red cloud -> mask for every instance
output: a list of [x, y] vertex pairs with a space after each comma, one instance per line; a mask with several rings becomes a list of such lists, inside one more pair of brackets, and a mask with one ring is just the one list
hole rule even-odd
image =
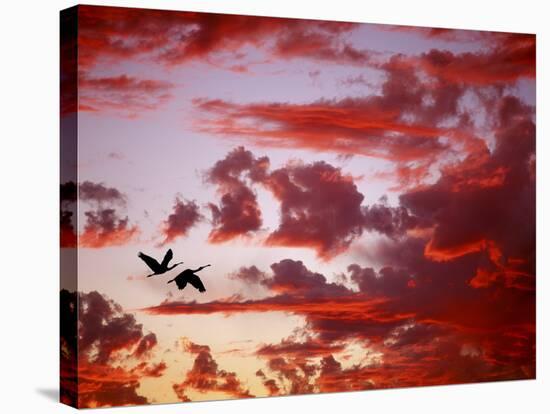
[[392, 298], [401, 297], [405, 297], [415, 286], [414, 280], [406, 270], [397, 270], [390, 267], [384, 267], [377, 273], [371, 268], [361, 268], [358, 264], [353, 264], [348, 267], [350, 278], [358, 287], [360, 291], [370, 296]]
[[535, 64], [536, 54], [536, 39], [534, 35], [511, 34], [500, 36], [496, 33], [494, 40], [488, 43], [491, 48], [489, 51], [477, 52], [454, 53], [449, 51], [443, 51], [434, 49], [427, 53], [421, 55], [416, 62], [429, 74], [453, 83], [467, 83], [477, 85], [483, 85], [513, 82], [520, 78], [535, 78], [536, 70]]
[[485, 33], [492, 37], [495, 33], [490, 32], [483, 32], [471, 30], [461, 30], [442, 28], [423, 27], [415, 26], [384, 25], [383, 25], [377, 25], [378, 29], [401, 32], [408, 32], [429, 38], [435, 38], [448, 41], [465, 41], [478, 40], [482, 38]]
[[[523, 274], [535, 276], [534, 254], [535, 250], [535, 183], [528, 164], [535, 154], [535, 126], [532, 119], [532, 109], [512, 96], [502, 97], [496, 106], [495, 148], [491, 153], [473, 154], [454, 166], [443, 169], [440, 179], [432, 185], [425, 186], [400, 196], [401, 204], [418, 217], [434, 228], [433, 235], [425, 247], [425, 255], [434, 260], [445, 261], [476, 252], [484, 252], [499, 269], [498, 273], [504, 275], [507, 268], [519, 277]], [[514, 270], [507, 265], [507, 260], [520, 258], [521, 262], [514, 265]], [[497, 181], [493, 179], [495, 172], [499, 172]]]
[[165, 238], [160, 245], [164, 245], [171, 242], [177, 238], [187, 236], [189, 230], [203, 218], [199, 211], [199, 206], [193, 201], [184, 202], [177, 198], [173, 210], [173, 211], [164, 222], [162, 232]]
[[94, 291], [87, 294], [79, 294], [79, 322], [81, 326], [79, 333], [79, 356], [92, 363], [105, 364], [116, 356], [117, 352], [134, 348], [143, 338], [142, 326], [137, 324], [133, 315], [122, 313], [121, 307], [111, 300], [107, 299], [98, 292]]
[[365, 300], [365, 297], [359, 295], [343, 296], [336, 302], [331, 298], [327, 297], [309, 298], [306, 302], [302, 296], [294, 296], [285, 294], [275, 296], [255, 301], [251, 300], [239, 301], [215, 301], [203, 303], [199, 306], [194, 302], [168, 302], [161, 305], [141, 309], [149, 314], [160, 315], [199, 314], [207, 314], [220, 313], [229, 314], [245, 312], [284, 312], [302, 314], [340, 314], [343, 308], [350, 312], [350, 317], [368, 312], [374, 312], [375, 308], [373, 304]]
[[346, 369], [342, 368], [341, 363], [335, 359], [333, 355], [326, 355], [321, 361], [319, 365], [319, 375], [316, 382], [319, 392], [335, 392], [365, 390], [375, 388], [380, 388], [381, 384], [375, 382], [374, 372], [380, 368], [369, 369], [358, 367], [358, 366]]
[[126, 244], [133, 240], [139, 233], [138, 227], [129, 225], [128, 217], [122, 218], [118, 217], [115, 210], [109, 208], [95, 211], [88, 211], [84, 213], [86, 217], [86, 223], [84, 226], [84, 231], [79, 235], [78, 242], [82, 247], [97, 248], [112, 246], [118, 246]]
[[483, 46], [480, 51], [460, 53], [454, 53], [450, 51], [434, 49], [411, 60], [420, 65], [428, 74], [443, 78], [448, 82], [459, 83], [468, 83], [481, 86], [490, 84], [514, 82], [520, 78], [534, 78], [536, 67], [536, 36], [530, 34], [495, 32], [416, 27], [410, 26], [379, 26], [380, 28], [414, 33], [428, 38], [454, 42], [479, 42]]
[[262, 222], [261, 217], [261, 212], [257, 204], [256, 197], [252, 190], [243, 185], [234, 189], [232, 192], [224, 194], [221, 199], [221, 205], [209, 204], [212, 215], [212, 219], [214, 227], [209, 236], [210, 243], [220, 243], [225, 242], [240, 236], [249, 236], [253, 231], [259, 230]]
[[333, 344], [324, 342], [318, 339], [308, 338], [308, 340], [301, 342], [296, 342], [292, 340], [284, 339], [279, 344], [268, 344], [262, 346], [256, 350], [256, 355], [263, 357], [276, 357], [282, 355], [299, 359], [306, 359], [320, 356], [324, 356], [343, 351], [345, 347], [343, 344]]
[[73, 181], [64, 182], [60, 187], [60, 247], [65, 248], [76, 247], [77, 241], [75, 226], [73, 222], [74, 215], [76, 211], [77, 187]]
[[80, 200], [87, 202], [94, 202], [98, 204], [106, 203], [113, 204], [118, 204], [124, 206], [126, 203], [126, 198], [118, 189], [111, 187], [107, 187], [102, 183], [96, 183], [88, 181], [85, 181], [78, 186], [79, 193], [78, 194]]
[[162, 362], [151, 367], [141, 364], [129, 370], [126, 370], [120, 367], [114, 367], [109, 365], [91, 364], [80, 362], [79, 369], [79, 408], [108, 407], [147, 404], [151, 402], [146, 398], [136, 393], [141, 379], [145, 377], [157, 377], [161, 376], [166, 368], [166, 364]]
[[261, 212], [258, 206], [255, 193], [247, 186], [246, 177], [250, 182], [262, 179], [269, 164], [269, 160], [265, 157], [255, 159], [251, 152], [239, 147], [228, 154], [225, 159], [219, 161], [206, 173], [206, 179], [211, 183], [216, 184], [221, 195], [221, 202], [220, 206], [209, 203], [214, 227], [209, 236], [209, 241], [215, 243], [221, 243], [240, 236], [247, 236], [260, 229], [262, 223]]
[[78, 104], [78, 51], [77, 47], [78, 43], [77, 37], [78, 29], [78, 16], [76, 9], [66, 10], [60, 14], [60, 111], [61, 117], [72, 113], [76, 113]]
[[60, 221], [60, 248], [67, 248], [76, 247], [77, 243], [77, 238], [76, 234], [72, 220], [73, 213], [70, 211], [61, 210]]
[[81, 73], [79, 80], [80, 93], [78, 107], [80, 111], [95, 112], [109, 112], [129, 117], [134, 117], [143, 112], [155, 110], [172, 98], [170, 91], [175, 87], [171, 82], [147, 79], [141, 79], [126, 75], [93, 78]]
[[229, 275], [229, 278], [242, 281], [248, 284], [257, 284], [266, 279], [266, 274], [260, 270], [255, 266], [248, 267], [242, 267], [237, 271]]
[[196, 354], [192, 368], [186, 374], [185, 380], [181, 383], [172, 384], [174, 391], [181, 401], [191, 401], [185, 393], [189, 388], [202, 393], [213, 392], [222, 392], [237, 398], [245, 398], [254, 397], [243, 385], [235, 373], [219, 369], [217, 362], [213, 358], [209, 347], [205, 345], [198, 345], [189, 341], [185, 346], [187, 351]]
[[280, 387], [279, 387], [274, 379], [267, 378], [263, 371], [261, 369], [256, 372], [256, 376], [260, 377], [262, 380], [264, 385], [268, 391], [270, 396], [272, 396], [279, 395], [280, 391]]
[[[386, 347], [383, 359], [369, 364], [357, 365], [347, 368], [343, 368], [341, 363], [331, 355], [324, 357], [319, 366], [319, 375], [316, 382], [320, 392], [351, 391], [378, 388], [391, 388], [407, 386], [421, 386], [490, 381], [524, 375], [516, 371], [499, 370], [495, 376], [494, 366], [481, 356], [478, 349], [474, 347], [469, 348], [456, 342], [460, 338], [441, 336], [437, 334], [425, 332], [418, 336], [418, 340], [406, 346], [401, 344], [398, 346], [390, 345]], [[416, 331], [416, 327], [407, 328], [412, 331]]]
[[77, 297], [76, 293], [63, 289], [60, 292], [60, 391], [60, 401], [71, 406], [76, 406], [78, 401], [78, 383], [77, 372], [78, 362], [77, 327], [78, 321], [77, 317], [78, 313]]
[[[62, 357], [61, 383], [62, 387], [62, 398], [80, 408], [93, 407], [148, 404], [149, 400], [137, 393], [142, 377], [160, 377], [166, 368], [165, 362], [151, 363], [149, 357], [157, 343], [155, 333], [144, 334], [141, 325], [137, 324], [133, 315], [124, 313], [118, 304], [106, 298], [98, 292], [82, 293], [77, 294], [66, 291], [61, 291], [61, 316], [64, 321], [61, 325]], [[131, 356], [140, 361], [133, 365], [128, 360]], [[76, 328], [78, 322], [78, 336]]]
[[135, 350], [133, 355], [137, 358], [141, 358], [148, 355], [153, 348], [157, 345], [157, 341], [155, 333], [150, 333], [142, 337]]
[[322, 61], [333, 62], [340, 64], [363, 65], [370, 63], [373, 53], [367, 50], [360, 50], [339, 38], [337, 33], [331, 30], [327, 31], [318, 29], [324, 27], [320, 25], [317, 29], [312, 26], [309, 30], [303, 24], [303, 27], [298, 26], [281, 34], [276, 41], [273, 52], [275, 56], [286, 58], [304, 58]]
[[[280, 356], [268, 359], [268, 369], [277, 375], [281, 384], [280, 387], [284, 390], [284, 394], [309, 394], [315, 392], [315, 388], [311, 381], [311, 379], [315, 373], [315, 366], [307, 363], [307, 362], [290, 358], [289, 359]], [[263, 383], [272, 381], [266, 378]], [[289, 387], [286, 386], [285, 382], [289, 384]]]
[[419, 225], [418, 219], [411, 215], [410, 214], [407, 209], [401, 206], [397, 207], [391, 207], [387, 206], [384, 199], [384, 203], [374, 204], [363, 208], [364, 225], [367, 230], [376, 231], [389, 237], [395, 237], [403, 235], [406, 231], [414, 228]]
[[79, 185], [79, 200], [94, 207], [94, 210], [89, 210], [84, 212], [86, 219], [82, 233], [78, 237], [78, 244], [83, 247], [98, 248], [124, 245], [134, 240], [139, 235], [139, 228], [135, 225], [130, 225], [128, 217], [121, 217], [115, 207], [126, 207], [126, 196], [117, 189], [112, 187], [108, 187], [101, 183], [94, 183], [89, 181], [85, 181]]
[[342, 286], [335, 283], [328, 283], [324, 275], [312, 272], [306, 268], [302, 262], [289, 259], [285, 259], [271, 265], [272, 277], [265, 277], [259, 282], [267, 287], [272, 291], [281, 294], [285, 294], [299, 296], [314, 296], [319, 294], [323, 295], [332, 294], [337, 295], [345, 295], [350, 292]]
[[272, 172], [265, 184], [281, 203], [281, 222], [278, 229], [271, 233], [266, 241], [268, 245], [298, 246], [313, 247], [321, 257], [328, 258], [345, 250], [354, 238], [361, 234], [364, 219], [362, 214], [361, 207], [363, 196], [357, 189], [352, 178], [343, 174], [340, 169], [334, 167], [324, 162], [318, 162], [308, 165], [288, 165]]
[[437, 138], [447, 132], [435, 127], [423, 125], [409, 125], [398, 120], [397, 108], [386, 111], [379, 101], [379, 97], [373, 98], [349, 98], [339, 101], [321, 101], [305, 104], [274, 103], [270, 104], [248, 104], [244, 105], [216, 100], [196, 100], [195, 104], [200, 110], [212, 113], [216, 118], [208, 120], [203, 119], [197, 128], [201, 131], [220, 135], [241, 137], [251, 140], [257, 145], [287, 148], [300, 147], [320, 151], [332, 151], [345, 154], [360, 154], [404, 161], [416, 160], [435, 156], [446, 148]]
[[236, 54], [241, 47], [248, 45], [265, 48], [268, 54], [285, 58], [306, 57], [319, 60], [355, 63], [364, 62], [368, 56], [366, 52], [357, 50], [343, 40], [341, 35], [356, 28], [357, 24], [350, 23], [235, 15], [224, 15], [209, 13], [183, 12], [85, 6], [79, 6], [79, 49], [81, 64], [85, 66], [91, 66], [99, 61], [120, 58], [144, 57], [169, 65], [182, 64], [194, 59], [202, 59], [207, 61], [224, 53]]
[[169, 13], [164, 11], [94, 6], [79, 6], [78, 10], [79, 24], [78, 38], [79, 42], [79, 55], [80, 64], [84, 67], [88, 67], [100, 61], [122, 58], [129, 58], [154, 52], [167, 43], [170, 30], [174, 25], [187, 22], [187, 14]]

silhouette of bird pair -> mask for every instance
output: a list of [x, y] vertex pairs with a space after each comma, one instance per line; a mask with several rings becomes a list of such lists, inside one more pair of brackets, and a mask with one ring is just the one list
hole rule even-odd
[[[138, 253], [138, 257], [144, 261], [153, 272], [153, 273], [146, 276], [149, 277], [157, 275], [161, 275], [171, 270], [184, 262], [179, 262], [169, 266], [169, 264], [173, 257], [173, 253], [170, 248], [166, 253], [161, 263], [159, 263], [156, 259], [141, 252]], [[210, 264], [202, 266], [194, 270], [188, 268], [166, 283], [176, 282], [177, 287], [182, 291], [188, 283], [200, 292], [205, 292], [206, 290], [200, 278], [195, 273], [207, 267], [211, 266]]]

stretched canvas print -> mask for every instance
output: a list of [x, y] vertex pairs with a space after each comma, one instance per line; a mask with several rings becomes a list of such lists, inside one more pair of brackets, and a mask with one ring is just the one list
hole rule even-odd
[[79, 6], [61, 11], [61, 293], [61, 401], [80, 408], [306, 394], [535, 378], [535, 35], [524, 34], [188, 12], [88, 6]]

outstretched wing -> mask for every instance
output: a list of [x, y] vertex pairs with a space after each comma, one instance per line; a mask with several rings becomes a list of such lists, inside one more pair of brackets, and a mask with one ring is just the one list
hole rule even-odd
[[173, 279], [178, 287], [179, 291], [180, 290], [184, 289], [187, 283], [185, 276], [184, 276], [180, 274], [174, 279]]
[[141, 260], [142, 259], [153, 272], [156, 272], [160, 270], [160, 265], [157, 260], [139, 251], [138, 256]]
[[188, 283], [190, 284], [200, 292], [205, 292], [206, 290], [201, 280], [198, 276], [194, 274], [191, 274], [186, 277]]
[[161, 264], [161, 267], [166, 268], [173, 257], [173, 253], [171, 249], [169, 249], [166, 253]]

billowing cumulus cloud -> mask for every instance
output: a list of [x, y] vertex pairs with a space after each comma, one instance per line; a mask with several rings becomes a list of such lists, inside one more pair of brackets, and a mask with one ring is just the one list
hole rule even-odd
[[79, 243], [82, 247], [97, 248], [123, 245], [128, 243], [136, 237], [139, 233], [137, 226], [130, 225], [128, 217], [123, 218], [119, 217], [114, 209], [108, 208], [95, 211], [88, 211], [84, 213], [86, 220], [83, 231], [79, 236]]
[[108, 187], [103, 183], [96, 183], [89, 181], [84, 181], [78, 185], [78, 195], [80, 200], [87, 202], [94, 202], [100, 204], [105, 203], [112, 204], [116, 204], [124, 206], [126, 203], [126, 197], [117, 189], [113, 187]]
[[[535, 128], [532, 118], [532, 108], [523, 104], [516, 98], [508, 96], [498, 101], [496, 123], [496, 144], [493, 151], [470, 156], [461, 163], [442, 171], [442, 177], [433, 185], [401, 195], [401, 203], [415, 215], [430, 222], [434, 229], [433, 235], [426, 245], [424, 254], [433, 260], [445, 261], [476, 252], [485, 252], [489, 260], [488, 264], [480, 265], [477, 281], [479, 287], [493, 281], [501, 280], [508, 284], [534, 288], [535, 214], [535, 183], [529, 169], [529, 161], [535, 153]], [[513, 232], [506, 230], [513, 228]]]
[[78, 193], [79, 201], [92, 208], [84, 211], [85, 220], [83, 224], [83, 230], [78, 236], [78, 244], [83, 247], [92, 248], [100, 248], [112, 246], [119, 246], [127, 244], [135, 240], [140, 232], [138, 226], [130, 223], [129, 218], [121, 215], [119, 211], [126, 208], [127, 198], [122, 192], [115, 188], [106, 186], [104, 183], [96, 183], [89, 181], [85, 181], [78, 186]]
[[391, 207], [383, 203], [379, 203], [363, 207], [364, 222], [364, 226], [367, 230], [376, 231], [389, 237], [397, 237], [403, 235], [406, 231], [422, 225], [417, 218], [410, 214], [408, 210], [402, 206], [395, 207]]
[[179, 237], [186, 237], [190, 229], [203, 219], [203, 218], [198, 205], [195, 201], [183, 201], [177, 198], [173, 207], [173, 211], [163, 223], [162, 233], [164, 237], [164, 239], [160, 245], [164, 245], [173, 241]]
[[[157, 344], [156, 334], [152, 333], [144, 333], [142, 325], [137, 323], [133, 315], [124, 312], [118, 304], [95, 291], [77, 294], [66, 291], [61, 291], [61, 316], [66, 319], [61, 331], [62, 351], [61, 377], [63, 393], [62, 397], [67, 401], [77, 401], [79, 408], [145, 404], [150, 402], [138, 392], [141, 379], [162, 376], [166, 367], [165, 362], [153, 363], [149, 358]], [[78, 373], [78, 396], [76, 392], [76, 383], [71, 383]], [[74, 390], [74, 394], [70, 394], [67, 390]], [[77, 321], [78, 317], [78, 333], [76, 329]]]
[[350, 275], [350, 280], [356, 284], [360, 291], [370, 296], [387, 297], [397, 298], [401, 296], [405, 297], [411, 289], [416, 287], [416, 283], [409, 273], [405, 269], [399, 270], [389, 267], [385, 267], [376, 272], [371, 268], [361, 268], [358, 264], [354, 264], [347, 267]]
[[318, 162], [307, 165], [288, 165], [272, 172], [266, 182], [267, 186], [280, 202], [281, 221], [279, 226], [266, 240], [267, 245], [277, 245], [314, 248], [321, 257], [327, 258], [339, 253], [346, 249], [354, 238], [360, 235], [362, 231], [364, 217], [361, 210], [361, 204], [364, 197], [358, 190], [351, 177], [343, 174], [341, 170], [325, 162]]
[[420, 222], [403, 207], [389, 207], [385, 199], [371, 206], [362, 206], [364, 196], [358, 190], [353, 178], [341, 169], [323, 161], [307, 164], [299, 162], [290, 162], [279, 169], [269, 170], [269, 160], [266, 156], [257, 158], [243, 147], [237, 147], [207, 172], [207, 179], [218, 186], [218, 191], [222, 194], [220, 206], [210, 203], [214, 227], [208, 240], [217, 243], [241, 236], [249, 235], [261, 228], [261, 213], [254, 190], [259, 186], [270, 191], [279, 203], [280, 211], [280, 224], [270, 232], [264, 242], [269, 246], [305, 247], [314, 249], [320, 258], [327, 260], [347, 250], [351, 243], [362, 234], [364, 230], [377, 232], [393, 238], [401, 236], [408, 230], [415, 228]]
[[237, 271], [230, 274], [229, 277], [230, 279], [239, 280], [247, 284], [258, 284], [266, 279], [267, 275], [255, 266], [248, 267], [242, 267]]
[[137, 323], [133, 315], [124, 313], [119, 305], [113, 301], [106, 298], [98, 292], [94, 291], [87, 294], [79, 294], [79, 321], [82, 327], [79, 331], [79, 355], [91, 362], [104, 364], [115, 358], [117, 352], [134, 348], [134, 346], [139, 346], [144, 337], [141, 325]]
[[196, 355], [191, 369], [186, 373], [184, 382], [173, 384], [173, 390], [181, 401], [190, 401], [189, 397], [186, 395], [186, 391], [190, 389], [203, 393], [212, 392], [221, 392], [237, 398], [242, 398], [253, 397], [238, 378], [236, 373], [227, 371], [219, 368], [218, 364], [213, 357], [209, 346], [196, 344], [190, 341], [186, 341], [184, 345], [185, 350]]
[[247, 182], [262, 180], [269, 163], [268, 157], [254, 158], [253, 154], [242, 147], [238, 147], [229, 153], [226, 158], [217, 162], [206, 174], [206, 180], [218, 187], [218, 192], [222, 197], [219, 205], [211, 203], [209, 205], [212, 215], [213, 228], [209, 236], [209, 242], [220, 243], [242, 236], [249, 236], [260, 229], [262, 223], [261, 212], [257, 202], [256, 194]]
[[328, 282], [324, 275], [310, 271], [301, 261], [297, 261], [285, 259], [277, 263], [271, 264], [272, 276], [261, 281], [262, 284], [271, 290], [278, 293], [299, 296], [314, 296], [320, 293], [324, 295], [331, 293], [335, 295], [344, 294], [348, 291], [340, 285]]
[[212, 216], [212, 220], [214, 227], [210, 235], [209, 240], [214, 243], [221, 243], [235, 238], [241, 236], [249, 236], [255, 231], [260, 229], [262, 223], [261, 212], [257, 204], [256, 196], [253, 191], [244, 185], [233, 188], [235, 189], [230, 192], [225, 193], [221, 198], [220, 205], [209, 204]]

